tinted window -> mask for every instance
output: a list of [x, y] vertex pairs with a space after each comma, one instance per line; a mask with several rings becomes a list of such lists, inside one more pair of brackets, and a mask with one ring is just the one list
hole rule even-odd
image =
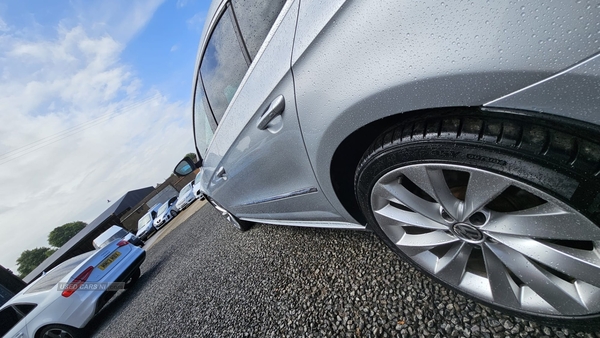
[[209, 41], [203, 57], [200, 69], [201, 74], [210, 106], [216, 120], [219, 122], [237, 90], [240, 83], [248, 67], [235, 32], [229, 7], [222, 16], [214, 30]]
[[202, 85], [201, 77], [198, 77], [196, 88], [194, 107], [194, 124], [195, 140], [197, 148], [201, 156], [205, 156], [208, 147], [213, 136], [213, 132], [216, 127], [211, 111], [207, 105], [204, 89]]
[[253, 60], [269, 31], [281, 10], [286, 0], [232, 0], [234, 10], [247, 50]]
[[78, 265], [90, 256], [95, 251], [91, 251], [72, 258], [62, 263], [53, 269], [45, 275], [39, 278], [35, 283], [26, 293], [32, 293], [45, 291], [49, 290], [53, 287], [64, 277], [70, 272]]
[[29, 303], [27, 304], [18, 304], [13, 306], [17, 308], [17, 310], [20, 312], [25, 316], [35, 308], [38, 305]]
[[8, 307], [0, 312], [0, 336], [3, 336], [19, 322], [23, 318], [15, 310], [13, 307]]

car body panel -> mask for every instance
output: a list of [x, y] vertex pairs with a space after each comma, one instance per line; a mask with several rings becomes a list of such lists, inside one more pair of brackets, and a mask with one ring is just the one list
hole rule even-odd
[[[331, 160], [336, 149], [352, 132], [374, 121], [405, 112], [442, 107], [479, 106], [547, 78], [596, 53], [600, 47], [593, 24], [600, 15], [600, 9], [590, 2], [549, 4], [540, 1], [523, 3], [505, 1], [473, 3], [448, 3], [392, 1], [365, 2], [302, 0], [293, 55], [293, 72], [295, 77], [298, 114], [308, 152], [320, 185], [338, 212], [350, 222], [356, 222], [339, 202], [331, 182]], [[598, 114], [592, 120], [598, 124]], [[517, 108], [529, 106], [521, 103]]]
[[[335, 211], [322, 193], [314, 176], [305, 148], [296, 113], [293, 80], [289, 61], [291, 57], [299, 1], [289, 1], [284, 7], [278, 19], [267, 37], [268, 45], [259, 52], [242, 82], [220, 124], [228, 127], [217, 129], [203, 166], [203, 191], [241, 219], [249, 217], [259, 218], [267, 221], [271, 219], [305, 219], [312, 216], [304, 213], [304, 201], [310, 201], [313, 211], [312, 219], [324, 221], [344, 221]], [[263, 113], [280, 94], [285, 102], [285, 109], [282, 114], [269, 123], [265, 130], [257, 129], [258, 121]], [[255, 173], [268, 173], [268, 180], [256, 180]], [[218, 176], [220, 168], [225, 169], [226, 179]]]
[[486, 107], [497, 107], [503, 109], [517, 109], [534, 111], [563, 116], [595, 124], [600, 124], [600, 114], [597, 113], [600, 106], [600, 54], [596, 55], [566, 70], [532, 85], [485, 104]]
[[[43, 277], [33, 282], [3, 305], [1, 310], [13, 304], [31, 303], [38, 305], [5, 335], [10, 338], [25, 329], [29, 337], [33, 337], [40, 328], [50, 324], [58, 324], [81, 328], [85, 326], [98, 310], [97, 306], [104, 293], [103, 291], [78, 289], [68, 298], [62, 296], [62, 290], [57, 289], [60, 283], [69, 283], [90, 265], [95, 267], [87, 282], [109, 283], [118, 282], [123, 282], [126, 277], [142, 263], [145, 257], [145, 251], [130, 244], [118, 248], [117, 243], [121, 240], [116, 240], [101, 249], [86, 253], [87, 257], [48, 290], [36, 292], [31, 291]], [[119, 258], [110, 264], [111, 268], [103, 271], [97, 267], [104, 259], [116, 251], [122, 252]], [[58, 265], [54, 270], [62, 266]]]

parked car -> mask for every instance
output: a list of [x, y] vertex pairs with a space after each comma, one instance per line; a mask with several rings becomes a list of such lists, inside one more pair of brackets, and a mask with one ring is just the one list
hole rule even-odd
[[158, 230], [154, 226], [154, 220], [157, 216], [158, 209], [161, 207], [161, 204], [159, 203], [150, 208], [148, 212], [138, 220], [138, 229], [136, 235], [139, 238], [143, 241], [145, 241], [153, 235]]
[[495, 308], [525, 317], [560, 324], [594, 322], [600, 318], [600, 97], [600, 41], [597, 29], [600, 7], [590, 1], [551, 3], [543, 1], [516, 2], [352, 1], [279, 1], [249, 2], [214, 0], [208, 12], [194, 70], [193, 124], [198, 163], [183, 160], [174, 171], [184, 176], [200, 165], [199, 189], [216, 208], [243, 231], [255, 223], [372, 230], [397, 254], [443, 285]]
[[100, 249], [88, 252], [67, 260], [40, 277], [12, 298], [0, 308], [0, 337], [83, 337], [81, 330], [100, 310], [116, 292], [114, 283], [124, 283], [125, 288], [130, 287], [140, 276], [140, 266], [145, 258], [145, 251], [122, 239], [117, 239]]
[[124, 239], [134, 245], [139, 246], [143, 246], [144, 244], [142, 240], [133, 234], [121, 227], [117, 225], [113, 225], [108, 229], [100, 235], [93, 240], [93, 245], [95, 249], [99, 249], [109, 244], [116, 239]]
[[176, 208], [180, 211], [181, 211], [188, 207], [196, 198], [193, 191], [192, 186], [193, 188], [193, 181], [183, 187], [180, 191], [177, 200], [176, 204]]
[[164, 202], [161, 206], [157, 211], [157, 216], [154, 220], [154, 226], [156, 229], [160, 229], [176, 216], [177, 216], [178, 212], [175, 206], [175, 204], [178, 198], [179, 197], [175, 196]]
[[194, 195], [196, 199], [204, 200], [205, 198], [203, 194], [202, 194], [200, 182], [201, 177], [201, 173], [199, 172], [196, 176], [194, 182], [192, 186]]

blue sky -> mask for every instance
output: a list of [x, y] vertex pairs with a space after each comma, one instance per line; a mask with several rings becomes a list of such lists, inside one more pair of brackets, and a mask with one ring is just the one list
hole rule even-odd
[[0, 3], [0, 116], [4, 117], [0, 129], [0, 242], [0, 264], [16, 272], [16, 259], [23, 250], [47, 245], [47, 235], [55, 227], [74, 220], [90, 222], [109, 206], [106, 200], [116, 200], [130, 190], [156, 185], [169, 176], [173, 167], [182, 156], [193, 150], [191, 118], [191, 90], [196, 53], [209, 2], [205, 0], [131, 0], [11, 1]]

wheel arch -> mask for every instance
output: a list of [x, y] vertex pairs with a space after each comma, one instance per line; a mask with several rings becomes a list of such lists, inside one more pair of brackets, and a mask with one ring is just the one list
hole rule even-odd
[[395, 114], [372, 122], [365, 125], [356, 130], [346, 137], [338, 146], [334, 152], [330, 166], [330, 177], [333, 188], [337, 198], [348, 213], [356, 220], [362, 224], [366, 224], [366, 219], [359, 208], [354, 191], [354, 176], [357, 168], [362, 157], [367, 150], [381, 134], [403, 120], [415, 116], [431, 113], [441, 113], [461, 108], [467, 111], [477, 111], [479, 107], [447, 107], [441, 108], [423, 109]]
[[[600, 127], [583, 121], [551, 114], [522, 110], [495, 108], [458, 106], [441, 108], [423, 109], [396, 114], [369, 123], [356, 130], [346, 137], [337, 147], [332, 157], [330, 167], [330, 179], [337, 198], [348, 213], [362, 224], [366, 224], [366, 218], [362, 213], [355, 196], [354, 187], [355, 172], [363, 155], [376, 140], [386, 131], [395, 127], [398, 123], [424, 115], [442, 115], [446, 113], [454, 114], [458, 112], [465, 116], [487, 114], [499, 116], [510, 116], [514, 119], [520, 120], [535, 119], [542, 124], [551, 124], [563, 131], [576, 131], [581, 139], [594, 140], [600, 133]], [[600, 167], [593, 170], [600, 176]]]

